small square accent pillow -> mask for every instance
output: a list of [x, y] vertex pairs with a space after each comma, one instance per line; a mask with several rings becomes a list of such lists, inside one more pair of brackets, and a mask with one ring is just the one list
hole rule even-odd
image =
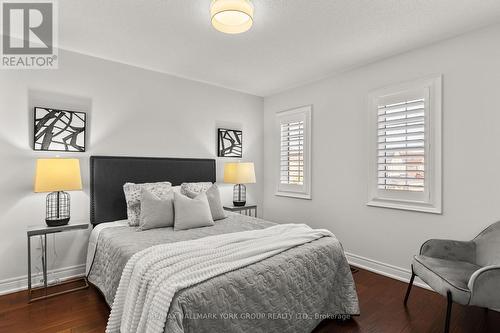
[[171, 191], [172, 186], [170, 182], [159, 182], [155, 183], [144, 183], [140, 184], [130, 183], [126, 183], [123, 187], [127, 205], [127, 210], [128, 222], [130, 226], [138, 226], [140, 222], [140, 213], [141, 207], [140, 202], [142, 195], [142, 190], [146, 189], [157, 197], [161, 199], [165, 199]]
[[142, 192], [140, 218], [140, 223], [138, 231], [142, 231], [156, 228], [171, 227], [174, 225], [174, 218], [173, 195], [172, 190], [164, 200], [159, 198], [149, 191], [143, 188]]
[[[224, 210], [221, 202], [220, 193], [217, 185], [213, 184], [209, 189], [202, 193], [206, 194], [209, 204], [213, 220], [216, 221], [227, 217]], [[195, 198], [201, 194], [186, 190], [186, 195], [190, 198]]]
[[175, 213], [174, 222], [174, 231], [210, 226], [214, 225], [208, 200], [206, 194], [202, 193], [193, 199], [178, 193], [174, 192], [174, 209]]
[[191, 183], [182, 183], [181, 186], [181, 191], [180, 193], [186, 196], [190, 193], [201, 194], [199, 193], [206, 192], [213, 184], [210, 182], [195, 182]]

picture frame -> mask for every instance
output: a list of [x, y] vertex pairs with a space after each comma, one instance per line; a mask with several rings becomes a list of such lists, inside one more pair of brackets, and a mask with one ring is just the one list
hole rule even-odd
[[229, 129], [223, 128], [218, 128], [217, 132], [218, 142], [218, 157], [223, 157], [242, 158], [243, 146], [243, 134], [242, 130]]
[[81, 152], [86, 152], [86, 120], [87, 116], [85, 112], [63, 110], [36, 106], [33, 111], [34, 118], [33, 137], [33, 151]]

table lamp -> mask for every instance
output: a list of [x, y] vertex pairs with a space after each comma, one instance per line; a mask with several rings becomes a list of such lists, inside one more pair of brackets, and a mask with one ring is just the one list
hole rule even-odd
[[36, 163], [36, 168], [34, 188], [34, 193], [51, 192], [47, 195], [46, 204], [46, 222], [48, 226], [60, 226], [68, 224], [70, 217], [70, 195], [63, 191], [69, 191], [82, 190], [82, 186], [80, 170], [80, 163], [78, 159], [64, 159], [54, 158], [52, 159], [38, 159]]
[[238, 207], [245, 206], [246, 202], [246, 188], [245, 184], [257, 183], [256, 182], [254, 167], [254, 163], [226, 163], [224, 167], [224, 182], [227, 183], [236, 184], [233, 189], [233, 205]]

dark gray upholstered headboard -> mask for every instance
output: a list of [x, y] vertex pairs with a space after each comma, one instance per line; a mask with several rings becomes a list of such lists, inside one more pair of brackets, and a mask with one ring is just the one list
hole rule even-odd
[[127, 215], [123, 186], [126, 182], [141, 183], [167, 181], [171, 182], [173, 186], [179, 185], [184, 182], [216, 182], [216, 167], [214, 159], [161, 158], [131, 157], [91, 156], [90, 161], [90, 208], [91, 224], [96, 225], [102, 223], [126, 219]]

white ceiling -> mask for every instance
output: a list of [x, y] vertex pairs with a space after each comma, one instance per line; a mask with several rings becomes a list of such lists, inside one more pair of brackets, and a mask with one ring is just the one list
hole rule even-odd
[[238, 35], [227, 35], [216, 31], [210, 26], [209, 11], [210, 0], [59, 0], [59, 31], [60, 47], [75, 51], [233, 89], [261, 96], [265, 96], [318, 79], [338, 72], [447, 38], [500, 21], [500, 0], [254, 0], [255, 12], [254, 26], [249, 32]]

